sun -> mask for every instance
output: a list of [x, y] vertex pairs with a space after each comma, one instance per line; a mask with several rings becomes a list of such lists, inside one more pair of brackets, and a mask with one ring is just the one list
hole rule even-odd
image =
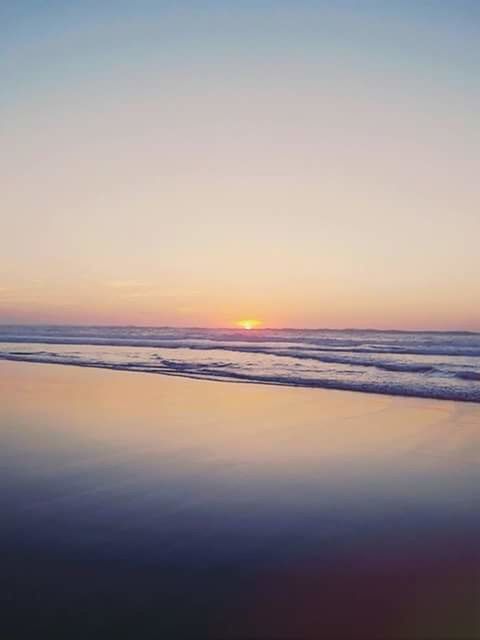
[[240, 320], [236, 322], [236, 325], [241, 328], [248, 331], [257, 328], [261, 325], [261, 321], [260, 320], [252, 319], [243, 319], [245, 320]]

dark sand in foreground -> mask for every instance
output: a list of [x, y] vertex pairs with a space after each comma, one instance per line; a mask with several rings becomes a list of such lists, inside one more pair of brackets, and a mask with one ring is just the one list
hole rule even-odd
[[0, 623], [3, 638], [180, 638], [184, 637], [295, 638], [480, 638], [480, 405], [397, 398], [341, 392], [197, 381], [162, 376], [58, 366], [0, 362], [0, 491], [2, 579]]

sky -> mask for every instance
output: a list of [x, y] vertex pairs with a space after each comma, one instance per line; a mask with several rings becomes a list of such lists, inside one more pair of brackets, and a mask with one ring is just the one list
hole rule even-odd
[[298, 1], [84, 1], [79, 3], [26, 0], [0, 4], [0, 232], [0, 322], [198, 326], [232, 326], [241, 318], [254, 318], [271, 327], [367, 327], [413, 329], [480, 330], [480, 141], [479, 126], [480, 4], [476, 0]]

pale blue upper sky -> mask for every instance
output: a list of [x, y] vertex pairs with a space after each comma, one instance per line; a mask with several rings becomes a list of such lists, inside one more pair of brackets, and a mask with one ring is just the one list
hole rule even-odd
[[418, 1], [123, 2], [22, 2], [0, 7], [0, 169], [2, 177], [2, 226], [0, 264], [0, 321], [223, 325], [242, 317], [258, 317], [271, 326], [359, 326], [480, 329], [480, 261], [479, 132], [480, 4], [476, 1]]

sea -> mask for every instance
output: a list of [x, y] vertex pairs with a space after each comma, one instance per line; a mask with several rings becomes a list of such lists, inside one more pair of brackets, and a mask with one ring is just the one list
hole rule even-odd
[[343, 330], [259, 329], [255, 330], [151, 327], [28, 325], [0, 325], [0, 359], [93, 367], [216, 380], [345, 390], [440, 399], [480, 402], [480, 333], [466, 332], [414, 332], [347, 329]]
[[114, 326], [0, 325], [0, 359], [93, 367], [223, 381], [304, 387], [313, 387], [426, 398], [480, 402], [480, 332], [414, 332], [347, 329], [343, 330], [257, 329], [252, 330], [228, 329]]

